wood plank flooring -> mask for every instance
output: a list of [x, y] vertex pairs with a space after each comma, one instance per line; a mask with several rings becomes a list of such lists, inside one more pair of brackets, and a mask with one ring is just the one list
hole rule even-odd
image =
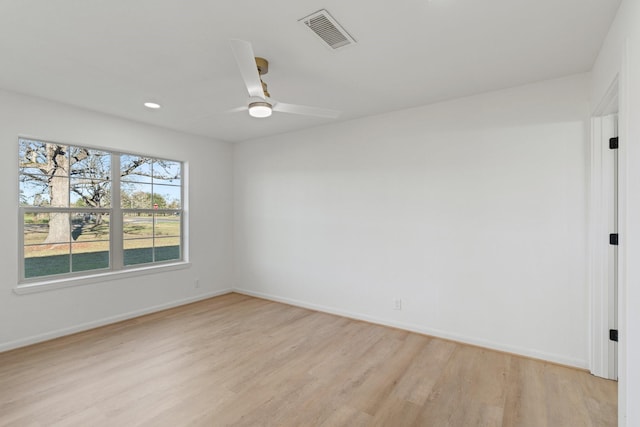
[[574, 369], [312, 311], [237, 294], [227, 295], [0, 354], [0, 426], [436, 426], [617, 426], [617, 384]]

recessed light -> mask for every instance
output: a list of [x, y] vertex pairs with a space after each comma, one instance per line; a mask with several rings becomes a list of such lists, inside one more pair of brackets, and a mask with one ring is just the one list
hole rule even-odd
[[157, 109], [161, 108], [161, 105], [157, 103], [151, 102], [146, 102], [145, 101], [144, 106], [151, 109]]

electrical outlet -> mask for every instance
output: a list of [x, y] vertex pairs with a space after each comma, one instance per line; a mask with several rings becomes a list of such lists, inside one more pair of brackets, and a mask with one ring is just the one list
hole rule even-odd
[[200, 280], [201, 279], [197, 278], [194, 280], [194, 284], [195, 288], [200, 288]]
[[400, 298], [396, 298], [395, 300], [394, 298], [394, 307], [393, 305], [394, 310], [402, 310], [402, 301]]

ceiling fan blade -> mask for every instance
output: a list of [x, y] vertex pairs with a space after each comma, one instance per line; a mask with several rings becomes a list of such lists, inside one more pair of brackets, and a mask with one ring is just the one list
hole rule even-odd
[[284, 103], [270, 100], [273, 104], [273, 111], [287, 113], [321, 117], [326, 118], [330, 118], [334, 119], [339, 117], [341, 113], [340, 111], [322, 108], [314, 107], [292, 104]]
[[248, 107], [246, 106], [240, 106], [242, 107], [238, 107], [225, 111], [227, 113], [234, 113], [238, 112], [247, 111], [248, 109]]
[[258, 72], [254, 53], [251, 44], [246, 41], [236, 39], [232, 39], [231, 42], [232, 49], [241, 74], [249, 94], [252, 97], [257, 97], [265, 99], [265, 97], [261, 82], [260, 76]]

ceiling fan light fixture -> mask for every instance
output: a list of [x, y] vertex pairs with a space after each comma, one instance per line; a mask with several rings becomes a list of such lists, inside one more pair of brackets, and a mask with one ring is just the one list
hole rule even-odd
[[267, 102], [263, 101], [253, 102], [249, 104], [248, 109], [250, 116], [257, 118], [265, 118], [271, 116], [272, 112], [272, 105]]

